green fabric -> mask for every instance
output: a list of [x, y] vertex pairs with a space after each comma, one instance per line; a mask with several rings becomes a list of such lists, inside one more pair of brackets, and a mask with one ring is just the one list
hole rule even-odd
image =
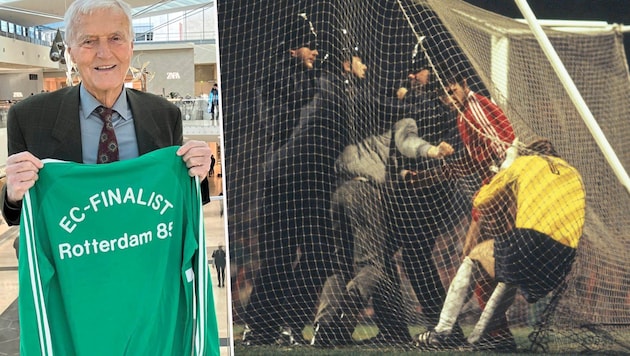
[[185, 164], [175, 153], [178, 147], [174, 146], [154, 151], [135, 159], [100, 165], [90, 165], [66, 162], [47, 162], [40, 172], [39, 180], [24, 198], [20, 230], [19, 301], [21, 355], [210, 355], [219, 355], [219, 341], [205, 246], [205, 239], [198, 181], [189, 177]]

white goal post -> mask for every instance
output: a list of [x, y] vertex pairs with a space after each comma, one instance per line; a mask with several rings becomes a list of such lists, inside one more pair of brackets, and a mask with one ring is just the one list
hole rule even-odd
[[630, 192], [630, 177], [615, 153], [614, 149], [610, 145], [592, 113], [586, 104], [579, 91], [576, 87], [573, 81], [542, 28], [526, 0], [515, 0], [515, 1], [540, 45], [574, 104], [579, 112], [618, 178], [623, 186]]

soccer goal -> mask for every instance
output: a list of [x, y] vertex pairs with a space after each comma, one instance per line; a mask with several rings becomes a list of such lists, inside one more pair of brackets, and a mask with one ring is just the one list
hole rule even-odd
[[[630, 199], [622, 167], [630, 167], [628, 139], [630, 128], [630, 78], [619, 24], [585, 29], [543, 27], [544, 32], [601, 132], [595, 137], [527, 23], [494, 14], [458, 0], [397, 0], [253, 1], [218, 2], [228, 228], [230, 245], [234, 342], [240, 351], [296, 345], [385, 350], [414, 347], [414, 336], [436, 325], [448, 289], [469, 247], [465, 242], [478, 221], [479, 240], [496, 239], [514, 226], [516, 210], [513, 199], [503, 201], [480, 221], [472, 205], [478, 191], [500, 171], [510, 135], [495, 134], [466, 121], [465, 109], [457, 105], [453, 78], [464, 79], [466, 88], [496, 104], [509, 123], [520, 148], [541, 137], [551, 141], [560, 157], [580, 172], [586, 197], [585, 220], [572, 268], [562, 283], [535, 303], [528, 303], [520, 291], [505, 315], [518, 349], [546, 352], [630, 351], [630, 267], [626, 261], [630, 251], [629, 224]], [[477, 296], [483, 288], [473, 283], [457, 321], [467, 335], [482, 313], [483, 304]], [[420, 139], [436, 147], [441, 141], [450, 144], [455, 153], [430, 156]], [[357, 67], [344, 67], [344, 61], [358, 57], [366, 66], [364, 79]], [[312, 66], [303, 67], [298, 49], [309, 50]], [[424, 69], [431, 73], [427, 83], [408, 75]], [[619, 166], [613, 166], [601, 140], [618, 158]], [[542, 214], [549, 218], [565, 208], [562, 204]], [[482, 144], [470, 144], [472, 135]], [[543, 275], [551, 266], [540, 266]], [[474, 278], [485, 277], [481, 269]]]

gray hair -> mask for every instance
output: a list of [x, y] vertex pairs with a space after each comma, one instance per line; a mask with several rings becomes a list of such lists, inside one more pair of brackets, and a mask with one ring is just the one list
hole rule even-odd
[[104, 9], [119, 9], [124, 13], [128, 20], [129, 26], [128, 32], [131, 38], [129, 39], [133, 40], [134, 34], [132, 22], [131, 7], [125, 2], [121, 0], [75, 0], [68, 8], [64, 16], [64, 21], [66, 26], [65, 33], [65, 42], [70, 48], [74, 45], [78, 35], [76, 29], [82, 17], [91, 14], [96, 11]]

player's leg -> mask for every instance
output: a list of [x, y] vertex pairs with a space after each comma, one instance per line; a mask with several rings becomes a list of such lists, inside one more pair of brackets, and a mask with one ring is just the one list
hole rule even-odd
[[496, 350], [500, 348], [507, 349], [504, 351], [513, 351], [516, 347], [509, 329], [507, 331], [508, 335], [502, 335], [503, 343], [492, 340], [500, 335], [491, 336], [487, 333], [488, 327], [503, 323], [508, 309], [514, 301], [517, 290], [516, 286], [507, 284], [500, 282], [497, 285], [481, 315], [479, 320], [468, 338], [469, 343], [477, 350]]

